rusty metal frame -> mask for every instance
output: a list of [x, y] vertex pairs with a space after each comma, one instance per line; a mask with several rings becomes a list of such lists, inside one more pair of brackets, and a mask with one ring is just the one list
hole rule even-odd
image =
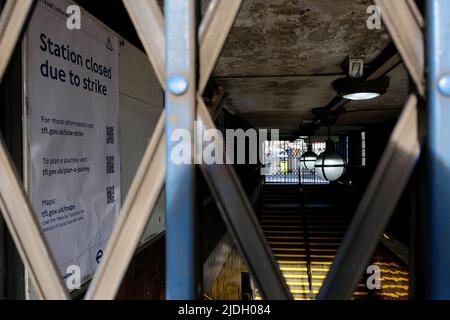
[[427, 22], [429, 26], [427, 33], [427, 68], [428, 72], [427, 77], [428, 98], [427, 103], [428, 119], [426, 153], [426, 169], [427, 181], [425, 186], [427, 198], [426, 202], [427, 213], [424, 223], [424, 235], [420, 235], [425, 244], [421, 255], [425, 261], [424, 268], [420, 270], [426, 283], [423, 289], [423, 295], [424, 299], [445, 300], [450, 299], [450, 277], [448, 272], [450, 265], [449, 251], [450, 231], [449, 225], [450, 219], [450, 190], [448, 186], [450, 175], [449, 165], [450, 161], [450, 146], [448, 138], [450, 133], [449, 121], [450, 117], [450, 24], [449, 16], [450, 12], [450, 2], [446, 0], [429, 0], [427, 4]]
[[424, 21], [414, 1], [410, 0], [402, 0], [398, 1], [386, 0], [373, 0], [375, 4], [379, 6], [382, 18], [397, 48], [410, 75], [414, 82], [418, 92], [422, 98], [425, 94], [425, 80], [424, 76], [425, 64], [425, 46], [423, 30], [424, 28]]
[[28, 18], [35, 4], [35, 0], [25, 0], [21, 1], [7, 0], [2, 11], [0, 19], [0, 46], [1, 50], [0, 61], [0, 80], [4, 73], [10, 59], [13, 51], [19, 39]]
[[[164, 115], [162, 115], [125, 202], [123, 212], [113, 231], [105, 256], [85, 299], [113, 299], [136, 247], [140, 235], [151, 213], [164, 181], [164, 129]], [[30, 271], [39, 296], [46, 299], [67, 299], [68, 297], [52, 257], [38, 226], [32, 207], [5, 148], [4, 144], [0, 141], [0, 207], [24, 262]], [[232, 167], [203, 165], [202, 170], [221, 208], [227, 224], [235, 238], [263, 294], [268, 298], [282, 299], [290, 297], [279, 273], [251, 208]], [[201, 96], [238, 11], [242, 0], [213, 0], [200, 30], [200, 83], [197, 97], [198, 117], [206, 128], [215, 127]], [[414, 81], [419, 95], [424, 95], [424, 81], [423, 76], [424, 64], [422, 27], [414, 6], [410, 1], [395, 1], [375, 0], [383, 9], [385, 22]], [[384, 173], [388, 165], [397, 168], [406, 167], [400, 174], [392, 172], [393, 177], [397, 177], [404, 184], [421, 151], [416, 130], [404, 125], [414, 123], [417, 98], [411, 96], [391, 139], [383, 159], [393, 159], [390, 163], [382, 161], [368, 191], [383, 188], [388, 181]], [[153, 65], [161, 85], [165, 88], [164, 65], [164, 29], [162, 15], [155, 0], [138, 1], [123, 0]], [[0, 50], [2, 54], [0, 61], [0, 77], [4, 71], [33, 4], [31, 0], [18, 1], [8, 0], [2, 15], [0, 27]], [[335, 270], [342, 269], [343, 263], [334, 265], [321, 293], [320, 298], [347, 298], [351, 292], [353, 280], [343, 284], [348, 288], [333, 295]], [[381, 196], [365, 194], [353, 226], [373, 215], [381, 200]], [[403, 142], [398, 139], [409, 133], [409, 156], [400, 164], [392, 155], [402, 151]], [[359, 241], [350, 234], [339, 252], [337, 263], [345, 260], [339, 259], [351, 245], [348, 240]], [[395, 12], [402, 9], [402, 19], [392, 18], [388, 12]], [[253, 237], [242, 237], [245, 230], [242, 226], [250, 227]], [[236, 202], [231, 204], [224, 188], [230, 191]], [[244, 215], [245, 224], [240, 217], [231, 211], [236, 208]], [[369, 241], [363, 247], [371, 249], [376, 233]], [[410, 36], [402, 37], [403, 29]], [[244, 240], [256, 240], [249, 244]], [[260, 273], [265, 268], [266, 274]]]
[[[200, 78], [207, 80], [200, 81], [197, 99], [199, 114], [206, 109], [201, 94], [216, 62], [239, 9], [242, 0], [215, 0], [210, 3], [210, 8], [200, 27], [200, 54], [204, 61], [200, 63]], [[161, 84], [165, 89], [164, 62], [163, 20], [159, 8], [154, 1], [140, 2], [129, 0], [123, 0], [135, 26], [161, 82]], [[241, 207], [251, 223], [249, 227], [253, 234], [260, 236], [261, 242], [245, 243], [246, 247], [240, 249], [245, 257], [250, 257], [247, 261], [254, 271], [263, 265], [268, 273], [257, 275], [258, 283], [263, 293], [270, 298], [281, 299], [290, 298], [290, 295], [280, 273], [275, 264], [271, 253], [259, 227], [254, 214], [250, 207], [244, 203]], [[128, 265], [131, 255], [114, 260], [114, 264], [106, 263], [101, 266], [94, 279], [94, 286], [90, 288], [86, 297], [88, 299], [112, 299], [115, 294]], [[240, 192], [242, 201], [248, 201], [237, 180], [229, 176], [235, 171], [231, 168], [221, 169], [228, 170], [224, 178], [230, 181], [230, 185]], [[130, 247], [135, 247], [133, 240], [127, 237], [127, 233], [123, 232], [117, 242], [128, 243]], [[236, 226], [242, 223], [237, 213], [231, 214], [222, 210], [223, 215], [230, 214], [233, 218], [230, 223]], [[163, 137], [163, 126], [158, 126], [152, 139], [155, 145], [158, 137]], [[159, 170], [155, 172], [157, 181], [163, 178], [165, 169], [159, 161]], [[114, 251], [112, 241], [106, 250], [104, 260], [109, 260]], [[149, 204], [147, 211], [140, 212], [142, 220], [148, 217], [154, 204]], [[149, 30], [147, 16], [157, 17]], [[259, 247], [251, 257], [248, 250], [251, 245]], [[104, 275], [111, 275], [114, 279], [98, 281]], [[202, 119], [211, 129], [215, 126], [207, 119]], [[139, 184], [140, 179], [138, 175], [132, 185]], [[209, 32], [212, 25], [218, 34]], [[158, 41], [152, 41], [150, 35], [154, 35]], [[141, 167], [148, 167], [148, 163], [142, 162]], [[207, 74], [202, 68], [209, 68]], [[164, 153], [160, 148], [155, 152]], [[236, 233], [232, 232], [235, 237], [240, 237]], [[117, 229], [122, 227], [118, 222]], [[127, 207], [127, 201], [123, 207]], [[121, 222], [126, 221], [125, 217]], [[268, 280], [263, 280], [264, 276]], [[267, 260], [263, 261], [265, 256]], [[222, 26], [221, 30], [218, 26]]]
[[[164, 113], [159, 121], [131, 187], [121, 215], [114, 228], [103, 259], [86, 295], [86, 299], [113, 299], [116, 293], [137, 245], [141, 234], [156, 202], [164, 182]], [[68, 295], [62, 282], [50, 252], [38, 226], [31, 204], [17, 175], [2, 141], [0, 147], [0, 202], [3, 215], [24, 261], [30, 272], [39, 297], [46, 299], [68, 299]], [[124, 0], [125, 5], [142, 41], [162, 87], [165, 88], [164, 63], [165, 46], [163, 17], [155, 0], [138, 1]], [[237, 14], [242, 0], [214, 0], [211, 5], [215, 9], [209, 10], [205, 19], [209, 27], [201, 26], [201, 51], [206, 64], [201, 76], [204, 82], [202, 92], [210, 75]], [[19, 1], [9, 0], [4, 8], [0, 28], [0, 48], [3, 56], [0, 62], [0, 75], [4, 72], [13, 49], [19, 38], [34, 1], [30, 0]], [[14, 207], [14, 215], [10, 214]]]
[[[144, 226], [150, 215], [163, 184], [165, 173], [164, 142], [165, 138], [164, 129], [165, 114], [163, 113], [155, 130], [146, 153], [131, 187], [130, 194], [136, 194], [144, 199], [148, 197], [154, 198], [155, 201], [147, 201], [145, 207], [135, 209], [135, 218], [131, 219], [126, 218], [134, 207], [140, 201], [135, 201], [130, 198], [125, 200], [122, 216], [117, 223], [109, 242], [100, 266], [86, 295], [86, 299], [112, 299], [115, 295], [133, 254], [132, 249], [136, 247], [142, 230], [135, 230], [138, 223]], [[133, 22], [156, 73], [162, 87], [166, 89], [166, 80], [164, 68], [165, 62], [165, 55], [164, 18], [158, 5], [155, 0], [144, 1], [122, 0]], [[205, 36], [208, 28], [204, 26], [205, 21], [210, 25], [217, 25], [215, 19], [234, 21], [242, 0], [225, 1], [217, 0], [210, 3], [214, 8], [223, 7], [220, 11], [209, 9], [200, 26], [200, 32], [199, 39], [203, 39], [200, 43], [200, 51], [205, 53], [205, 39], [215, 42], [207, 46], [214, 52], [204, 56], [204, 60], [212, 60], [207, 65], [214, 66], [227, 37], [220, 37], [221, 41], [217, 41], [218, 37]], [[144, 187], [139, 188], [145, 180], [147, 184], [156, 186], [150, 190]], [[228, 23], [228, 28], [219, 30], [227, 35], [233, 23]], [[115, 251], [122, 246], [127, 246], [126, 254]], [[207, 75], [200, 67], [203, 77], [209, 79], [212, 67]], [[199, 86], [199, 93], [204, 91], [204, 86]], [[151, 156], [155, 153], [159, 155], [158, 159]], [[129, 230], [125, 230], [125, 224], [129, 225]], [[129, 233], [138, 235], [130, 238]], [[148, 173], [152, 170], [153, 174]], [[151, 168], [155, 168], [154, 172]]]
[[[2, 139], [0, 139], [0, 209], [7, 226], [13, 238], [22, 260], [35, 284], [35, 289], [38, 296], [44, 299], [67, 299], [68, 295], [63, 284], [55, 263], [43, 236], [30, 201], [25, 191], [23, 184], [18, 175]], [[16, 1], [8, 0], [2, 12], [0, 23], [0, 80], [4, 74], [12, 53], [31, 13], [35, 3], [31, 0]]]
[[[115, 295], [121, 280], [132, 257], [131, 249], [136, 247], [138, 238], [134, 239], [129, 237], [134, 221], [140, 223], [148, 219], [154, 204], [150, 201], [146, 202], [146, 208], [136, 209], [135, 218], [128, 220], [126, 217], [132, 206], [138, 202], [125, 199], [123, 218], [118, 221], [112, 236], [101, 265], [86, 296], [86, 299], [112, 299]], [[206, 110], [201, 95], [220, 53], [230, 29], [240, 7], [241, 0], [216, 0], [211, 2], [211, 6], [200, 26], [200, 54], [203, 58], [200, 67], [201, 78], [198, 93], [198, 110]], [[129, 0], [124, 0], [125, 5], [155, 69], [161, 84], [165, 88], [164, 62], [165, 58], [164, 24], [161, 12], [155, 1], [140, 2]], [[131, 189], [142, 195], [142, 197], [159, 194], [159, 187], [152, 190], [138, 187], [144, 180], [150, 183], [156, 180], [158, 185], [163, 182], [165, 169], [164, 161], [157, 161], [150, 156], [155, 152], [160, 155], [164, 154], [162, 143], [164, 139], [163, 114], [155, 131], [150, 144], [157, 147], [149, 147]], [[279, 289], [267, 292], [267, 296], [280, 299], [290, 297], [281, 276], [274, 263], [273, 258], [264, 239], [261, 246], [269, 259], [265, 265], [271, 265], [272, 278], [277, 280]], [[126, 246], [127, 254], [115, 253], [117, 247]], [[127, 222], [129, 226], [129, 231], [120, 231]], [[259, 264], [261, 260], [253, 258], [251, 265]], [[265, 281], [259, 275], [260, 285], [264, 288]], [[247, 216], [254, 217], [253, 211], [248, 210]], [[152, 167], [156, 169], [153, 175], [148, 173]], [[213, 25], [217, 34], [208, 29]], [[256, 234], [262, 235], [261, 231], [257, 229]], [[234, 180], [232, 184], [238, 186], [238, 182]], [[148, 17], [152, 17], [154, 21], [149, 21]], [[241, 223], [234, 219], [233, 223]], [[256, 229], [257, 224], [251, 226]], [[212, 124], [207, 119], [206, 123]], [[248, 205], [243, 207], [248, 209]], [[207, 73], [204, 68], [208, 69]]]
[[190, 141], [183, 141], [193, 149], [195, 139], [194, 133], [196, 110], [198, 40], [198, 27], [197, 22], [199, 18], [200, 2], [193, 0], [164, 0], [164, 10], [166, 26], [166, 90], [164, 108], [166, 115], [165, 129], [166, 133], [166, 217], [166, 230], [165, 234], [166, 254], [165, 292], [167, 300], [192, 300], [197, 299], [201, 296], [200, 273], [200, 243], [197, 204], [197, 183], [198, 177], [194, 160], [194, 152], [190, 153], [188, 163], [179, 164], [174, 162], [172, 158], [172, 151], [180, 141], [173, 139], [173, 134], [180, 130], [189, 133]]
[[409, 98], [389, 140], [386, 148], [374, 174], [367, 188], [338, 252], [335, 260], [318, 295], [318, 300], [350, 299], [355, 288], [362, 275], [364, 269], [372, 256], [378, 242], [391, 217], [397, 203], [411, 176], [420, 156], [421, 150], [421, 139], [418, 126], [418, 112], [419, 96], [423, 97], [425, 93], [424, 60], [425, 62], [424, 49], [423, 20], [413, 1], [407, 0], [374, 0], [375, 4], [380, 6], [382, 17], [413, 80], [417, 91], [417, 95], [412, 94]]
[[353, 292], [356, 287], [367, 264], [371, 258], [396, 206], [399, 199], [412, 173], [420, 155], [420, 145], [418, 136], [417, 117], [417, 107], [418, 101], [416, 95], [411, 95], [405, 107], [391, 136], [383, 156], [365, 193], [342, 243], [332, 267], [317, 298], [330, 300], [351, 298]]

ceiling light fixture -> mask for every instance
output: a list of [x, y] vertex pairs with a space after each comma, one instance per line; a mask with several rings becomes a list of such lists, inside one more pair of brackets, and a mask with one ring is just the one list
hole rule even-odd
[[354, 93], [342, 96], [346, 99], [356, 101], [361, 100], [368, 100], [376, 98], [380, 96], [380, 94], [379, 93], [371, 92], [363, 92], [359, 93]]
[[335, 181], [341, 178], [345, 172], [347, 166], [346, 161], [342, 158], [340, 154], [336, 152], [334, 143], [331, 138], [330, 133], [330, 127], [328, 127], [328, 140], [326, 144], [326, 150], [321, 154], [317, 158], [315, 162], [315, 169], [317, 174], [323, 179], [330, 181]]
[[317, 159], [317, 155], [313, 150], [313, 146], [311, 142], [311, 138], [309, 136], [309, 140], [307, 152], [303, 153], [300, 159], [301, 166], [303, 169], [310, 170], [314, 170], [315, 168], [315, 164]]
[[301, 160], [301, 167], [307, 170], [313, 170], [315, 169], [315, 165], [317, 158], [317, 154], [313, 152], [312, 148], [312, 144], [308, 146], [308, 151], [304, 153], [301, 157], [300, 162]]
[[376, 98], [386, 93], [388, 88], [390, 84], [390, 79], [387, 77], [382, 77], [375, 80], [365, 80], [361, 78], [342, 78], [334, 81], [333, 86], [338, 95], [346, 99], [351, 100], [357, 101], [364, 100], [368, 100]]

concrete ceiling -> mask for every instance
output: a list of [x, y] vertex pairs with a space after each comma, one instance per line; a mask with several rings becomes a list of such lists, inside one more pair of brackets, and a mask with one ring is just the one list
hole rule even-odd
[[[368, 30], [366, 24], [368, 6], [372, 4], [372, 0], [243, 0], [243, 4], [213, 75], [213, 82], [226, 88], [230, 95], [226, 102], [227, 108], [241, 115], [256, 128], [280, 128], [284, 134], [294, 134], [304, 120], [314, 119], [311, 109], [325, 106], [336, 96], [331, 84], [335, 79], [345, 76], [342, 70], [342, 65], [348, 57], [364, 57], [369, 65], [387, 46], [391, 40], [385, 29], [379, 30]], [[332, 131], [345, 132], [351, 130], [359, 130], [366, 125], [395, 120], [406, 99], [407, 87], [407, 75], [401, 64], [387, 75], [391, 77], [391, 86], [387, 94], [377, 99], [365, 102], [350, 102], [345, 105], [347, 112], [340, 117]], [[118, 0], [76, 0], [100, 19], [137, 46], [141, 45], [122, 2]], [[202, 0], [204, 13], [209, 1]], [[111, 11], [103, 10], [111, 1]], [[157, 0], [162, 7], [163, 0]]]
[[[368, 17], [367, 8], [372, 4], [370, 0], [245, 0], [214, 73], [213, 80], [216, 84], [227, 89], [230, 95], [226, 103], [228, 108], [241, 115], [256, 128], [279, 128], [286, 132], [295, 132], [304, 120], [313, 119], [311, 109], [327, 105], [336, 95], [332, 87], [333, 80], [344, 76], [342, 66], [347, 57], [363, 57], [369, 65], [391, 41], [385, 29], [379, 30], [368, 30], [366, 23]], [[345, 107], [349, 112], [339, 118], [337, 125], [350, 129], [377, 122], [390, 121], [396, 118], [406, 98], [407, 78], [405, 70], [401, 65], [388, 74], [392, 79], [388, 94], [372, 101], [359, 103], [353, 102], [347, 103]], [[366, 112], [354, 112], [362, 108]]]
[[326, 105], [335, 96], [335, 92], [330, 85], [332, 81], [343, 76], [299, 76], [295, 77], [264, 77], [218, 80], [215, 83], [226, 88], [231, 93], [226, 104], [243, 116], [256, 127], [274, 127], [284, 129], [294, 126], [296, 130], [304, 119], [313, 119], [310, 109]]

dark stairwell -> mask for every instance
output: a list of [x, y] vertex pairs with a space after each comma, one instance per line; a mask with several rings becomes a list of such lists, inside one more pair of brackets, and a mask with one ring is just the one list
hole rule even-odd
[[[315, 299], [330, 268], [351, 219], [352, 210], [348, 196], [339, 185], [277, 185], [265, 184], [263, 202], [259, 213], [259, 217], [264, 233], [293, 296], [298, 300], [310, 300]], [[406, 265], [385, 247], [380, 244], [370, 264], [380, 267], [381, 289], [368, 289], [366, 284], [368, 275], [362, 276], [361, 280], [353, 295], [353, 299], [408, 299], [408, 273]]]

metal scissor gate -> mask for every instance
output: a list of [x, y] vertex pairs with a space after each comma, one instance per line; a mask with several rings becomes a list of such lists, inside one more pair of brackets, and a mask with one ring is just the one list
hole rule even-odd
[[[169, 160], [172, 144], [169, 138], [173, 130], [182, 128], [194, 133], [194, 120], [198, 120], [207, 129], [216, 128], [202, 97], [203, 92], [241, 5], [242, 0], [212, 0], [202, 21], [196, 21], [197, 0], [165, 0], [165, 20], [155, 0], [123, 0], [161, 84], [166, 91], [166, 109], [156, 128], [137, 173], [112, 234], [105, 254], [86, 295], [85, 299], [113, 299], [130, 262], [141, 234], [163, 186], [166, 182], [167, 212], [167, 270], [166, 292], [169, 299], [198, 299], [195, 253], [195, 165], [176, 166]], [[417, 108], [426, 95], [425, 67], [424, 22], [413, 0], [373, 0], [381, 9], [384, 21], [413, 80], [413, 90], [393, 133], [375, 174], [364, 196], [331, 270], [319, 295], [319, 299], [346, 298], [350, 297], [370, 257], [419, 158], [421, 146], [417, 122]], [[428, 125], [429, 141], [425, 145], [429, 161], [429, 187], [430, 193], [428, 211], [429, 238], [427, 242], [428, 251], [430, 298], [450, 298], [450, 261], [448, 247], [450, 240], [450, 189], [445, 184], [450, 177], [450, 144], [443, 138], [450, 136], [450, 85], [450, 26], [450, 2], [446, 0], [428, 0], [428, 15], [426, 24], [428, 31]], [[220, 209], [225, 222], [264, 297], [270, 299], [287, 299], [291, 298], [251, 207], [232, 166], [204, 164], [200, 167]], [[68, 299], [69, 297], [35, 218], [32, 207], [2, 141], [0, 147], [0, 208], [23, 261], [33, 280], [38, 295], [45, 299]], [[0, 77], [4, 72], [12, 52], [24, 29], [35, 0], [8, 0], [3, 9], [0, 24]]]
[[[309, 170], [305, 168], [302, 165], [301, 155], [308, 151], [308, 147], [304, 140], [299, 140], [295, 141], [266, 141], [264, 144], [264, 166], [265, 184], [329, 184], [329, 182], [318, 175], [315, 170]], [[325, 151], [326, 142], [312, 143], [313, 151], [319, 154]]]

